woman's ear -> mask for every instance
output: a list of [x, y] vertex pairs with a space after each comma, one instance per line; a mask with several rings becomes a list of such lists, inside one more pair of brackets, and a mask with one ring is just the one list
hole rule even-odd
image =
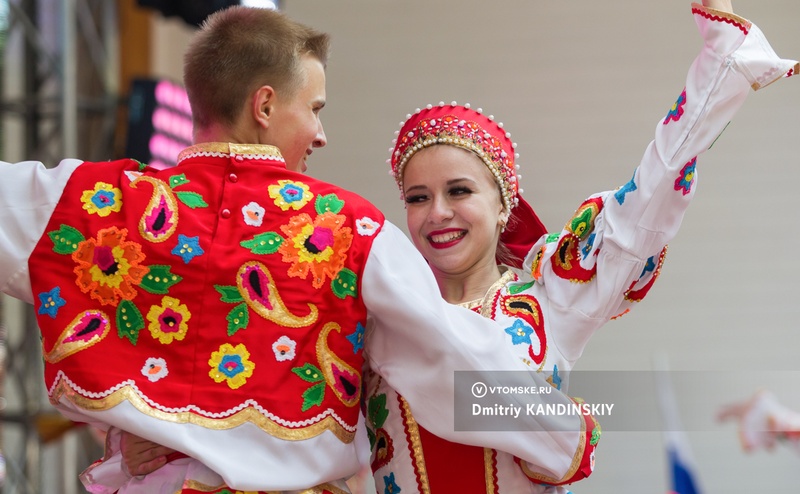
[[501, 228], [501, 230], [504, 229], [508, 222], [510, 216], [510, 212], [503, 210], [500, 214], [498, 220], [498, 224]]
[[274, 89], [271, 86], [265, 85], [258, 88], [253, 95], [252, 104], [252, 112], [254, 120], [258, 123], [258, 125], [266, 129], [269, 124], [269, 120], [275, 102], [276, 96]]

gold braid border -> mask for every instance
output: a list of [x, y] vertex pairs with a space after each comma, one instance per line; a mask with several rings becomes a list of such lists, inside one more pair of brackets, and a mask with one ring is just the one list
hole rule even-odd
[[107, 410], [123, 402], [127, 401], [143, 414], [160, 420], [177, 423], [190, 423], [212, 430], [226, 430], [248, 423], [252, 423], [274, 437], [284, 440], [296, 441], [308, 439], [329, 431], [344, 443], [352, 443], [356, 431], [350, 432], [345, 429], [332, 417], [328, 416], [316, 423], [300, 428], [289, 428], [279, 424], [252, 407], [248, 407], [224, 419], [217, 419], [204, 417], [188, 411], [172, 413], [154, 409], [130, 386], [126, 386], [101, 399], [90, 399], [77, 392], [61, 377], [52, 392], [51, 402], [57, 404], [63, 397], [80, 408], [89, 411], [102, 411]]

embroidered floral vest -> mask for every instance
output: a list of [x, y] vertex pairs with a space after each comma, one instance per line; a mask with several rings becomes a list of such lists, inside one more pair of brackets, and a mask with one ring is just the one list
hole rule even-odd
[[363, 198], [332, 185], [287, 170], [277, 148], [216, 143], [192, 147], [181, 153], [179, 167], [158, 171], [131, 160], [81, 164], [73, 174], [29, 262], [33, 292], [42, 333], [46, 383], [53, 403], [65, 397], [84, 409], [105, 410], [126, 399], [147, 415], [219, 429], [251, 421], [275, 437], [301, 440], [330, 430], [346, 443], [353, 439], [359, 411], [363, 339], [367, 312], [359, 294], [361, 275], [373, 240], [385, 218]]

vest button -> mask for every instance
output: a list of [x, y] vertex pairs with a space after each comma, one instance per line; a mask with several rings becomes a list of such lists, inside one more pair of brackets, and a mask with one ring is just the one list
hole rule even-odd
[[220, 216], [225, 219], [227, 219], [231, 217], [231, 211], [228, 209], [224, 209], [220, 211]]
[[231, 173], [230, 175], [229, 173], [228, 179], [230, 182], [235, 183], [238, 181], [238, 177], [235, 173]]

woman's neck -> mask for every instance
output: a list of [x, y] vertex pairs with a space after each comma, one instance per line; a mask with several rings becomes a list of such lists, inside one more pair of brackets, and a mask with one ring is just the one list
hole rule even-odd
[[448, 303], [457, 304], [473, 301], [478, 299], [482, 299], [491, 286], [501, 277], [501, 272], [499, 267], [494, 262], [480, 267], [476, 266], [462, 273], [446, 273], [433, 270], [442, 296]]

